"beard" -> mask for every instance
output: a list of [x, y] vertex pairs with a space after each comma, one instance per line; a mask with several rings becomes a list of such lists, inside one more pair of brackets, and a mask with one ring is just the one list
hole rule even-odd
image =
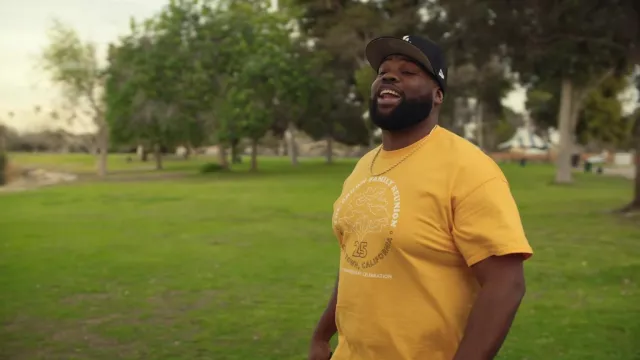
[[423, 99], [413, 99], [409, 100], [405, 98], [388, 114], [382, 114], [378, 112], [378, 99], [376, 95], [370, 102], [370, 106], [369, 113], [373, 124], [384, 130], [392, 132], [405, 130], [418, 124], [427, 119], [431, 112], [433, 107], [433, 101], [431, 98]]

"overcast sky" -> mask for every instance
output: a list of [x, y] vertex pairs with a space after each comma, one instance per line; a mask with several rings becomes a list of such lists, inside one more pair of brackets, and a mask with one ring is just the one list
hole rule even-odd
[[[53, 19], [57, 18], [75, 28], [83, 39], [94, 41], [98, 44], [103, 59], [108, 43], [127, 32], [130, 17], [143, 19], [152, 15], [161, 9], [167, 0], [0, 0], [0, 120], [22, 130], [41, 128], [51, 123], [51, 119], [43, 114], [58, 108], [61, 101], [58, 90], [50, 85], [44, 73], [37, 69], [36, 57], [47, 42], [46, 32]], [[523, 111], [524, 93], [520, 90], [512, 93], [505, 100], [505, 104], [517, 111]], [[34, 106], [40, 106], [43, 110], [39, 116], [34, 113]], [[9, 119], [8, 112], [14, 112], [14, 119]]]
[[[37, 69], [36, 57], [47, 42], [46, 32], [53, 19], [57, 18], [75, 28], [83, 39], [95, 41], [98, 45], [103, 58], [108, 44], [127, 32], [130, 17], [143, 18], [150, 16], [161, 8], [167, 2], [163, 0], [0, 0], [0, 119], [20, 129], [39, 127], [51, 121], [44, 115], [36, 116], [33, 110], [36, 105], [42, 106], [43, 112], [51, 111], [60, 103], [59, 92], [48, 83], [46, 75]], [[12, 120], [8, 120], [8, 111], [12, 111], [16, 114]]]

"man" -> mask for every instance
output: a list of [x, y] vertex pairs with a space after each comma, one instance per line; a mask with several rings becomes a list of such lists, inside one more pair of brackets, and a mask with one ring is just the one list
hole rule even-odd
[[523, 261], [533, 254], [522, 228], [519, 214], [505, 177], [495, 162], [471, 143], [438, 126], [438, 116], [446, 91], [447, 70], [441, 49], [429, 40], [414, 36], [401, 38], [383, 37], [371, 41], [366, 48], [367, 59], [378, 74], [372, 85], [371, 119], [382, 131], [382, 145], [361, 158], [344, 184], [342, 193], [334, 205], [333, 227], [341, 248], [340, 270], [333, 295], [314, 332], [309, 353], [310, 360], [325, 360], [330, 357], [329, 339], [338, 331], [338, 344], [332, 360], [458, 360], [493, 359], [507, 334], [525, 291]]

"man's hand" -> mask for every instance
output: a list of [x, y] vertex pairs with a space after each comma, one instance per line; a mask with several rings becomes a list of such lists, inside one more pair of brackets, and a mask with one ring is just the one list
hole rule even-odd
[[326, 360], [330, 359], [331, 353], [331, 347], [329, 342], [327, 341], [318, 340], [314, 339], [311, 343], [310, 349], [309, 351], [308, 360]]
[[328, 360], [331, 355], [331, 351], [330, 340], [337, 332], [335, 316], [336, 310], [337, 297], [339, 280], [339, 275], [335, 283], [334, 290], [327, 306], [320, 319], [311, 339], [311, 345], [309, 351], [308, 360]]

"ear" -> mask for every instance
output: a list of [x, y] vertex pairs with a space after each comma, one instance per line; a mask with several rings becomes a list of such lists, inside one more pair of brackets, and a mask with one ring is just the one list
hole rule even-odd
[[443, 101], [444, 95], [441, 89], [439, 88], [437, 88], [434, 97], [434, 103], [438, 105], [442, 105]]

